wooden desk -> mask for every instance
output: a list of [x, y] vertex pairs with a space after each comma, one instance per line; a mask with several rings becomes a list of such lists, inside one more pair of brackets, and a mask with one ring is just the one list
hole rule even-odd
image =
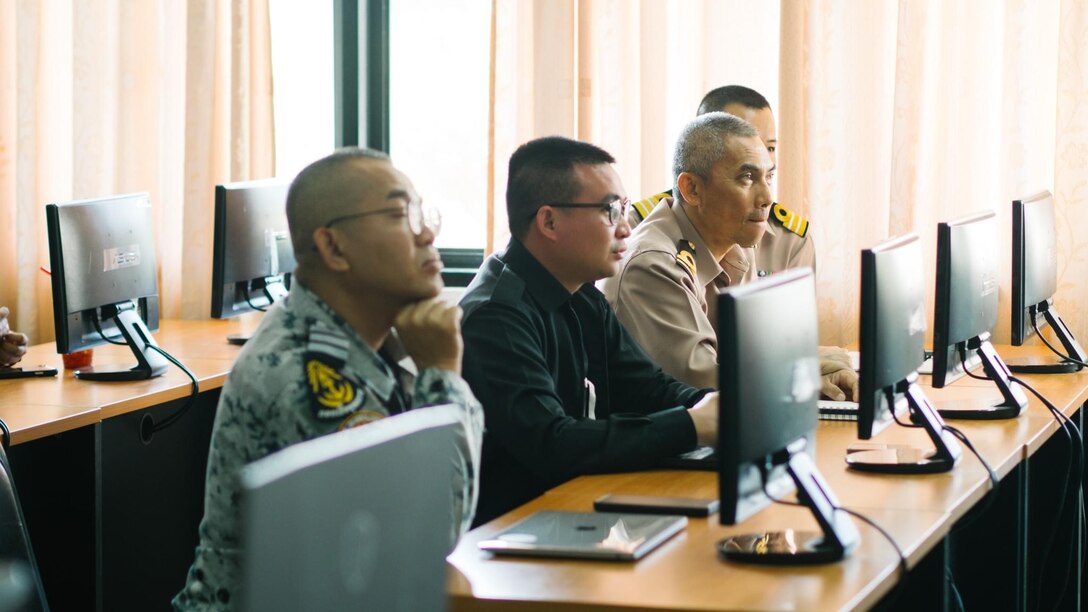
[[[227, 343], [226, 335], [252, 332], [260, 322], [260, 312], [230, 320], [162, 321], [155, 342], [185, 364], [199, 380], [200, 393], [194, 406], [180, 421], [148, 438], [140, 432], [147, 419], [159, 422], [181, 409], [191, 392], [189, 377], [172, 364], [163, 376], [141, 381], [95, 382], [78, 380], [64, 368], [53, 344], [33, 345], [24, 360], [27, 365], [48, 364], [62, 371], [56, 378], [0, 381], [0, 415], [11, 429], [12, 445], [8, 452], [49, 601], [54, 609], [143, 610], [164, 608], [183, 583], [197, 540], [197, 526], [203, 514], [204, 475], [211, 429], [219, 393], [241, 347]], [[94, 348], [94, 364], [136, 363], [128, 347], [105, 345]]]
[[[852, 555], [837, 564], [807, 567], [761, 567], [721, 562], [713, 544], [728, 535], [770, 528], [814, 528], [816, 524], [807, 510], [775, 505], [737, 526], [720, 526], [717, 517], [691, 520], [686, 532], [634, 564], [561, 560], [535, 560], [495, 557], [479, 551], [475, 545], [537, 510], [592, 511], [592, 500], [606, 493], [683, 496], [717, 498], [716, 473], [658, 471], [581, 477], [564, 484], [516, 510], [470, 532], [448, 558], [451, 571], [448, 587], [453, 610], [694, 610], [862, 609], [874, 606], [897, 584], [897, 558], [889, 544], [872, 528], [856, 520], [862, 540]], [[971, 527], [956, 526], [990, 489], [987, 473], [966, 447], [960, 463], [950, 473], [913, 476], [874, 475], [848, 471], [843, 460], [848, 445], [856, 441], [856, 423], [823, 421], [818, 429], [815, 461], [844, 507], [860, 511], [888, 530], [907, 556], [913, 574], [927, 572], [930, 576], [911, 604], [929, 608], [945, 606], [944, 567], [967, 563], [1012, 564], [997, 579], [1016, 583], [991, 587], [1009, 592], [1008, 607], [1031, 607], [1035, 570], [1024, 566], [1031, 557], [1023, 548], [1026, 532], [1028, 464], [1059, 428], [1042, 404], [1032, 397], [1029, 409], [1017, 419], [1001, 421], [948, 421], [963, 431], [1002, 478], [1000, 494], [987, 516], [969, 523], [1009, 530], [973, 559], [951, 559], [956, 540], [972, 538]], [[1088, 372], [1071, 375], [1024, 377], [1068, 415], [1076, 414], [1088, 395]], [[944, 389], [925, 389], [931, 400], [993, 396], [992, 383], [963, 379]], [[874, 438], [875, 442], [929, 444], [923, 432], [892, 426]], [[1008, 357], [1033, 353], [1036, 347], [999, 347], [1001, 354]]]

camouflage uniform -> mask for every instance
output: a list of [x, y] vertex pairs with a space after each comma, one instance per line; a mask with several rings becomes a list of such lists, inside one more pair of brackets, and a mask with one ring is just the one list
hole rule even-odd
[[173, 600], [176, 609], [226, 609], [236, 605], [241, 582], [238, 473], [244, 465], [296, 443], [367, 423], [414, 407], [452, 403], [464, 409], [464, 436], [459, 445], [458, 475], [451, 487], [457, 509], [451, 529], [451, 546], [470, 525], [476, 505], [480, 447], [483, 427], [483, 410], [461, 377], [441, 369], [426, 369], [414, 376], [415, 365], [405, 356], [393, 331], [378, 354], [362, 341], [350, 326], [315, 295], [296, 282], [287, 298], [273, 306], [239, 356], [221, 395], [212, 435], [206, 479], [205, 514], [199, 529], [200, 542], [185, 587]]

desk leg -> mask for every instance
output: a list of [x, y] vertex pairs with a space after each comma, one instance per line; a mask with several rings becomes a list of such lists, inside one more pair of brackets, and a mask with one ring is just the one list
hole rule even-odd
[[97, 565], [96, 544], [97, 523], [96, 502], [96, 472], [95, 449], [98, 426], [92, 425], [10, 447], [7, 453], [50, 608], [56, 610], [101, 610], [100, 603], [97, 599], [95, 575]]
[[[1028, 506], [1027, 609], [1078, 610], [1083, 574], [1080, 563], [1080, 528], [1074, 518], [1079, 517], [1081, 496], [1073, 491], [1069, 491], [1060, 515], [1058, 510], [1070, 463], [1070, 445], [1067, 436], [1059, 431], [1027, 460], [1029, 485]], [[1079, 425], [1083, 423], [1082, 409], [1072, 419]], [[1058, 593], [1064, 586], [1065, 594], [1061, 601], [1057, 601]], [[1056, 526], [1058, 531], [1051, 544], [1050, 539]], [[1079, 481], [1070, 485], [1079, 488]]]
[[204, 484], [208, 447], [220, 390], [201, 393], [196, 405], [174, 425], [158, 433], [147, 443], [141, 438], [140, 429], [144, 416], [150, 414], [155, 421], [161, 421], [181, 407], [181, 400], [108, 419], [101, 423], [100, 457], [101, 465], [100, 491], [101, 509], [101, 588], [104, 610], [167, 610], [172, 598], [181, 588], [193, 559], [198, 525], [203, 515]]
[[949, 539], [945, 538], [942, 543], [936, 546], [916, 565], [910, 571], [905, 579], [906, 583], [899, 586], [881, 600], [874, 609], [883, 612], [915, 612], [919, 610], [936, 611], [947, 611], [954, 608], [950, 608], [950, 594], [946, 568], [949, 562], [950, 554]]
[[1016, 466], [1001, 482], [992, 500], [984, 498], [955, 525], [948, 537], [951, 547], [951, 577], [966, 609], [973, 610], [1026, 609], [1026, 603], [1026, 531], [1025, 527], [1027, 482], [1024, 466]]

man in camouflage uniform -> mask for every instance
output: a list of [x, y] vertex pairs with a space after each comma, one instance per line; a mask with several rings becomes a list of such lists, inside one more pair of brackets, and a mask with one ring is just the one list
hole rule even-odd
[[[754, 127], [733, 115], [718, 112], [701, 115], [687, 125], [678, 139], [673, 162], [677, 199], [665, 199], [632, 234], [619, 273], [604, 282], [604, 293], [623, 325], [665, 371], [696, 387], [716, 387], [718, 375], [717, 336], [712, 320], [714, 296], [719, 288], [752, 280], [756, 275], [753, 252], [767, 228], [771, 204], [771, 182], [775, 165]], [[835, 400], [854, 395], [857, 379], [844, 352], [836, 350], [822, 356], [823, 394]]]
[[240, 585], [239, 470], [248, 463], [293, 444], [423, 406], [450, 403], [463, 409], [463, 434], [458, 446], [458, 475], [450, 487], [457, 511], [450, 529], [452, 546], [471, 522], [475, 510], [483, 411], [460, 375], [462, 346], [459, 328], [460, 308], [435, 299], [441, 288], [441, 262], [432, 244], [438, 228], [437, 216], [426, 214], [410, 181], [380, 152], [347, 148], [310, 165], [292, 183], [286, 203], [297, 266], [289, 297], [273, 306], [239, 356], [221, 395], [212, 436], [206, 480], [205, 515], [199, 529], [200, 540], [186, 586], [173, 602], [177, 609], [226, 609], [236, 606]]
[[[813, 242], [809, 233], [809, 221], [779, 203], [772, 203], [767, 228], [755, 249], [750, 252], [754, 275], [760, 277], [792, 268], [801, 267], [815, 268], [815, 254]], [[774, 117], [766, 97], [749, 88], [737, 85], [730, 85], [715, 89], [706, 94], [700, 104], [697, 115], [720, 111], [728, 113], [745, 120], [756, 128], [769, 154], [771, 161], [776, 164], [777, 137]], [[629, 223], [633, 229], [648, 216], [655, 206], [664, 199], [674, 197], [670, 189], [632, 203], [628, 217]]]

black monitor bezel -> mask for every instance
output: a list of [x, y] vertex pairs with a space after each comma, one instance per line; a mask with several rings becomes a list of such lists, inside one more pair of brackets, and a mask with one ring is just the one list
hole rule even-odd
[[229, 282], [230, 286], [235, 288], [244, 283], [247, 299], [227, 301], [228, 283], [227, 274], [229, 251], [234, 243], [230, 240], [229, 211], [232, 201], [231, 194], [253, 190], [282, 189], [284, 197], [284, 226], [286, 230], [286, 197], [289, 183], [278, 179], [263, 179], [251, 181], [240, 181], [215, 185], [212, 264], [211, 318], [226, 319], [250, 312], [267, 309], [278, 297], [285, 295], [292, 282], [293, 268], [273, 276], [261, 276], [245, 279], [234, 279]]

